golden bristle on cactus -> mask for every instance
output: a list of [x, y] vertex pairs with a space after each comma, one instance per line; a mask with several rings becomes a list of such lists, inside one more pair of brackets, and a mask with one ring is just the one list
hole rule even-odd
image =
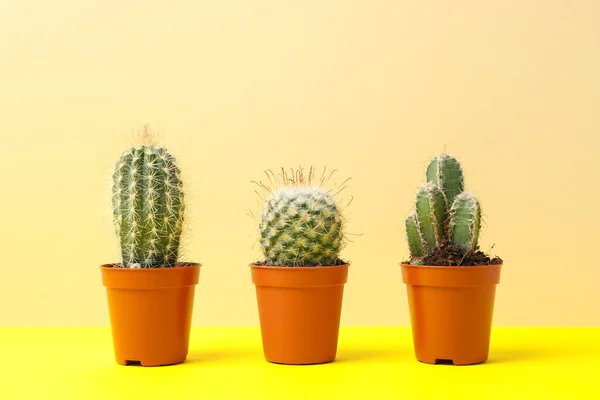
[[133, 147], [141, 147], [145, 146], [156, 147], [162, 147], [161, 143], [162, 141], [162, 134], [161, 134], [150, 126], [147, 122], [137, 128], [132, 130], [130, 136], [130, 142]]

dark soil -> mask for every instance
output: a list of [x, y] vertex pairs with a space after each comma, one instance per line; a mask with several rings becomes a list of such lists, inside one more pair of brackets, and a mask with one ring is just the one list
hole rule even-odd
[[493, 265], [498, 265], [503, 263], [502, 259], [498, 257], [491, 258], [480, 250], [464, 252], [459, 246], [446, 244], [435, 248], [433, 250], [430, 254], [420, 258], [409, 261], [408, 264], [434, 266], [470, 266]]
[[[334, 263], [333, 265], [327, 265], [330, 266], [336, 266], [348, 264], [348, 261], [343, 260], [341, 259], [337, 259]], [[261, 266], [276, 266], [276, 265], [272, 265], [267, 263], [266, 261], [262, 260], [263, 261], [258, 261], [253, 263], [252, 265]], [[294, 267], [310, 267], [319, 266], [317, 265], [283, 265], [281, 266]]]

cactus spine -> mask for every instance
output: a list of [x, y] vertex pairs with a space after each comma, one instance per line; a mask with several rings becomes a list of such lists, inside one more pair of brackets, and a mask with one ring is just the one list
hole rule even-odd
[[441, 190], [446, 201], [446, 207], [449, 209], [452, 205], [456, 196], [460, 194], [464, 189], [464, 180], [461, 166], [455, 158], [445, 153], [441, 153], [433, 158], [427, 168], [426, 175], [428, 181], [438, 186]]
[[450, 237], [452, 243], [459, 246], [465, 251], [475, 251], [477, 247], [481, 221], [481, 208], [478, 200], [471, 192], [463, 192], [456, 197], [450, 212]]
[[328, 191], [319, 187], [310, 187], [295, 186], [279, 188], [272, 192], [265, 201], [259, 226], [261, 237], [260, 242], [267, 266], [324, 266], [335, 265], [344, 242], [343, 219], [337, 204], [332, 194]]
[[152, 145], [141, 145], [124, 152], [116, 164], [113, 175], [113, 220], [121, 248], [122, 266], [128, 268], [147, 268], [174, 267], [177, 263], [185, 208], [180, 171], [173, 156], [166, 149]]

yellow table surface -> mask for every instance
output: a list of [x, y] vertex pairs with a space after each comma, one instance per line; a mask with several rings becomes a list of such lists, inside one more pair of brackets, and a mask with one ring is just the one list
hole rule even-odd
[[507, 399], [600, 399], [600, 328], [494, 328], [489, 361], [485, 364], [466, 366], [427, 365], [414, 360], [410, 327], [341, 327], [337, 361], [328, 364], [307, 366], [290, 366], [271, 364], [263, 359], [259, 327], [194, 327], [187, 363], [165, 367], [119, 366], [114, 362], [109, 328], [0, 328], [0, 399], [205, 399], [312, 399], [316, 398], [347, 399], [437, 399], [457, 398], [478, 399], [500, 398]]

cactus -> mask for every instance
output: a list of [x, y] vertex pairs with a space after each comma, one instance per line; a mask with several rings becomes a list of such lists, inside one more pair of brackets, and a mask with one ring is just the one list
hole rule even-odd
[[477, 247], [481, 221], [481, 208], [478, 199], [470, 192], [461, 192], [455, 199], [450, 212], [450, 239], [453, 244], [460, 246], [463, 251], [475, 251]]
[[450, 209], [456, 196], [460, 194], [464, 189], [464, 180], [461, 166], [459, 162], [453, 157], [445, 153], [441, 153], [433, 158], [427, 168], [426, 173], [427, 181], [436, 185], [441, 189], [446, 202], [446, 207]]
[[153, 145], [144, 145], [131, 148], [123, 153], [116, 165], [113, 175], [113, 220], [121, 247], [122, 267], [129, 268], [147, 268], [174, 267], [177, 263], [185, 209], [180, 172], [175, 159], [165, 148]]
[[455, 158], [445, 153], [443, 153], [433, 158], [426, 170], [427, 183], [420, 187], [418, 191], [415, 210], [410, 213], [405, 222], [407, 238], [411, 257], [416, 265], [421, 262], [421, 258], [430, 254], [435, 247], [450, 244], [458, 245], [465, 252], [477, 250], [481, 221], [481, 207], [476, 197], [471, 192], [464, 192], [464, 182], [461, 166]]
[[412, 211], [407, 218], [405, 222], [407, 238], [409, 246], [410, 254], [414, 257], [422, 257], [425, 253], [424, 244], [419, 227], [419, 223], [416, 212]]
[[325, 189], [319, 187], [305, 186], [293, 186], [276, 189], [268, 196], [263, 205], [262, 216], [259, 226], [261, 237], [260, 241], [266, 265], [277, 266], [326, 266], [335, 265], [344, 242], [343, 219], [333, 195]]
[[423, 251], [428, 254], [434, 247], [442, 245], [447, 240], [446, 226], [447, 212], [445, 200], [441, 190], [435, 185], [431, 183], [427, 183], [420, 187], [417, 193], [416, 212]]

